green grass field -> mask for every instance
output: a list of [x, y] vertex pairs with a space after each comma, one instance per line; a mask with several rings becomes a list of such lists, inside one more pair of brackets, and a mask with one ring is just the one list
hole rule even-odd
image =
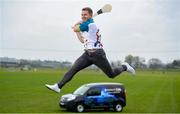
[[[110, 79], [101, 72], [95, 71], [89, 71], [85, 70], [80, 72], [74, 77], [72, 81], [65, 85], [60, 94], [58, 94], [48, 90], [48, 89], [43, 85], [47, 83], [52, 84], [61, 79], [66, 70], [38, 70], [37, 72], [29, 71], [20, 71], [5, 69], [1, 69], [0, 72], [0, 113], [10, 113], [17, 112], [15, 113], [23, 112], [30, 113], [28, 112], [42, 113], [46, 112], [47, 113], [68, 113], [67, 111], [62, 109], [58, 106], [58, 102], [61, 95], [73, 92], [77, 88], [83, 84], [87, 83], [96, 82], [119, 82], [124, 84], [126, 88], [127, 94], [127, 104], [124, 108], [123, 113], [133, 113], [131, 112], [140, 113], [138, 112], [145, 113], [157, 112], [163, 113], [180, 112], [180, 71], [175, 71], [175, 70], [163, 72], [161, 71], [137, 71], [137, 75], [135, 77], [128, 74], [129, 73], [124, 73], [114, 79]], [[113, 113], [112, 111], [107, 113]]]

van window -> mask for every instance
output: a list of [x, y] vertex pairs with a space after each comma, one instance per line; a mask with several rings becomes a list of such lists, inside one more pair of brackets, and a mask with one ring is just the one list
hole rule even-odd
[[87, 96], [97, 96], [101, 95], [101, 89], [99, 88], [94, 88], [90, 89], [87, 93]]
[[78, 95], [82, 95], [90, 88], [87, 86], [82, 86], [76, 90], [73, 94]]

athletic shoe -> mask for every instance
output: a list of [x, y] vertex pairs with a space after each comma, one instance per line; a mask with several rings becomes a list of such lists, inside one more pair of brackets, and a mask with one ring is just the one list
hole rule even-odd
[[134, 75], [135, 75], [135, 71], [133, 67], [131, 67], [128, 63], [127, 64], [126, 62], [121, 65], [125, 65], [127, 67], [126, 71], [133, 74]]
[[53, 85], [45, 84], [46, 87], [51, 90], [55, 92], [60, 93], [60, 90], [57, 83]]

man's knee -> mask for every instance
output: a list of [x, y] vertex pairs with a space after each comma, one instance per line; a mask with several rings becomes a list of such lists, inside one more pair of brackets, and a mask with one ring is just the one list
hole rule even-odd
[[112, 79], [116, 76], [114, 73], [108, 73], [107, 76]]

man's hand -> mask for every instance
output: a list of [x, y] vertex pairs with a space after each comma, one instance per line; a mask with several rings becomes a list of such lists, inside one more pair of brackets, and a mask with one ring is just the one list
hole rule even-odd
[[74, 32], [80, 32], [80, 27], [79, 29], [80, 24], [84, 21], [80, 20], [82, 21], [78, 21], [72, 28]]
[[74, 25], [72, 28], [74, 32], [80, 32], [80, 28], [78, 27], [81, 25]]
[[72, 28], [75, 33], [76, 33], [77, 37], [81, 43], [84, 43], [84, 38], [81, 33], [80, 30], [79, 25], [80, 27], [80, 24], [84, 21], [78, 21]]

